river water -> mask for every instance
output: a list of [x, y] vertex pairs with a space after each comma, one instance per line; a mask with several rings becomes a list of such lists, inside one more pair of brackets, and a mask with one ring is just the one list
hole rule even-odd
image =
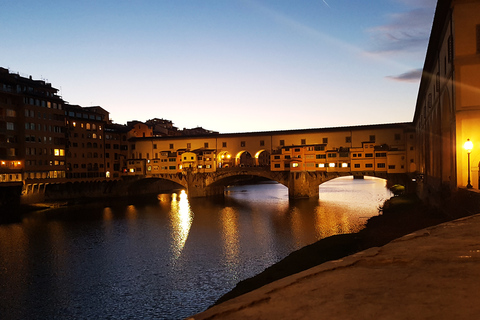
[[45, 210], [27, 215], [18, 223], [0, 225], [0, 319], [87, 319], [96, 318], [127, 319], [138, 318], [161, 319], [180, 319], [204, 310], [222, 295], [232, 289], [239, 281], [257, 274], [295, 250], [328, 236], [359, 231], [368, 218], [378, 214], [378, 207], [392, 195], [385, 187], [385, 180], [370, 178], [356, 180], [349, 177], [333, 180], [320, 186], [320, 201], [309, 200], [289, 202], [287, 188], [275, 183], [229, 187], [224, 200], [196, 199], [189, 201], [184, 193], [162, 194], [156, 199], [120, 201]]

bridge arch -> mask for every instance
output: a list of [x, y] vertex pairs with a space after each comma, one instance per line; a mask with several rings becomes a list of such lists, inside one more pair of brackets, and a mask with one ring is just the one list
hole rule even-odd
[[246, 150], [242, 150], [237, 153], [235, 157], [235, 166], [244, 167], [251, 167], [255, 165], [255, 159], [251, 154], [250, 152]]
[[217, 157], [217, 167], [220, 168], [226, 168], [234, 166], [234, 158], [230, 152], [226, 151], [220, 151]]
[[151, 177], [139, 179], [131, 182], [128, 187], [128, 194], [132, 195], [144, 193], [146, 189], [150, 193], [159, 193], [166, 192], [171, 190], [180, 189], [187, 189], [188, 186], [187, 181], [184, 175], [178, 174], [175, 175], [171, 174], [163, 177]]
[[257, 152], [254, 157], [255, 159], [255, 165], [258, 166], [265, 166], [265, 167], [270, 165], [270, 152], [265, 149], [262, 149]]

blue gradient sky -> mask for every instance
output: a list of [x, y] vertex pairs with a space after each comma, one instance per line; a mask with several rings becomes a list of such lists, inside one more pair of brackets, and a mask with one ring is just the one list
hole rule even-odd
[[120, 124], [133, 119], [143, 121], [156, 117], [172, 120], [178, 128], [201, 127], [222, 132], [238, 132], [310, 128], [408, 121], [412, 120], [419, 82], [418, 70], [422, 69], [435, 7], [436, 0], [317, 0], [250, 0], [108, 1], [14, 1], [0, 0], [0, 66], [36, 79], [45, 79], [58, 89], [67, 102], [84, 106], [99, 105], [109, 111], [111, 119]]

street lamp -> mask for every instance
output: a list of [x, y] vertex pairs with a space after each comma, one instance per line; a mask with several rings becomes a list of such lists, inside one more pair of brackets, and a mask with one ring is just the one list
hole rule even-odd
[[467, 188], [473, 188], [473, 187], [470, 182], [470, 154], [473, 148], [473, 144], [468, 138], [467, 140], [464, 144], [464, 148], [467, 152], [468, 156], [468, 173]]

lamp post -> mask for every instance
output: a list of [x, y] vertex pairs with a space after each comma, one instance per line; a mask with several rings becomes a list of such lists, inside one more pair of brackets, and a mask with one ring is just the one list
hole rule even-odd
[[468, 173], [467, 188], [473, 188], [473, 187], [470, 182], [470, 154], [472, 150], [473, 146], [473, 144], [468, 138], [467, 140], [464, 144], [464, 148], [467, 152], [468, 158]]

